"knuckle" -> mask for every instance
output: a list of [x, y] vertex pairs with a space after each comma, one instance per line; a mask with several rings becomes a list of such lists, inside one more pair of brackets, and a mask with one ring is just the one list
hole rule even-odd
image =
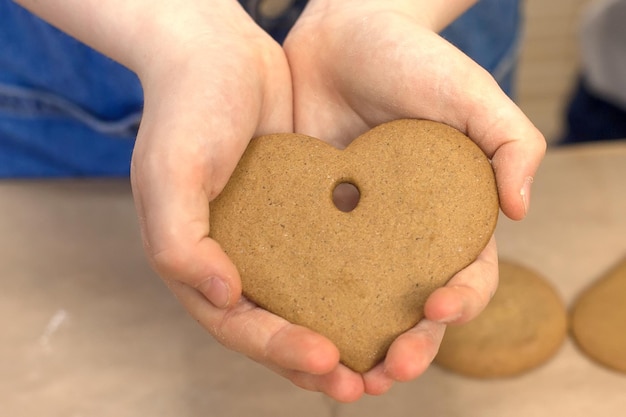
[[153, 252], [149, 255], [151, 259], [154, 268], [160, 276], [171, 278], [176, 277], [185, 266], [189, 264], [188, 260], [189, 256], [185, 250], [169, 248]]

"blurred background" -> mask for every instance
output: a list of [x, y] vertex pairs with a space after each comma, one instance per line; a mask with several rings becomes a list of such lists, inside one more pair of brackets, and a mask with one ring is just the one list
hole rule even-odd
[[517, 77], [517, 102], [522, 109], [546, 137], [549, 143], [554, 143], [562, 131], [565, 106], [577, 79], [579, 66], [579, 32], [580, 22], [584, 8], [594, 0], [525, 0], [526, 26]]

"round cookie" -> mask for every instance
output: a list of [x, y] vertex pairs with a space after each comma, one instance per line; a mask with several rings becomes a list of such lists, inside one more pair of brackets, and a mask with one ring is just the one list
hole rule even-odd
[[500, 279], [499, 286], [493, 298], [482, 313], [471, 322], [456, 326], [452, 325], [448, 326], [438, 353], [434, 362], [442, 367], [467, 376], [482, 378], [506, 377], [520, 374], [534, 368], [543, 363], [553, 356], [561, 345], [567, 335], [567, 316], [565, 307], [559, 296], [546, 280], [534, 271], [520, 265], [505, 261], [500, 261]]
[[626, 372], [626, 258], [604, 277], [595, 283], [582, 293], [573, 306], [571, 313], [571, 332], [580, 349], [593, 359], [607, 367], [622, 372]]
[[[210, 236], [219, 243], [240, 271], [244, 295], [263, 308], [297, 324], [305, 326], [329, 338], [339, 349], [342, 363], [359, 372], [365, 372], [382, 360], [393, 340], [423, 318], [423, 306], [428, 296], [476, 258], [493, 234], [499, 210], [497, 191], [490, 161], [470, 139], [455, 129], [440, 123], [421, 120], [397, 120], [376, 127], [357, 138], [344, 150], [337, 149], [320, 140], [299, 134], [279, 134], [263, 136], [252, 140], [224, 190], [210, 205]], [[350, 183], [357, 194], [338, 205], [335, 188]]]

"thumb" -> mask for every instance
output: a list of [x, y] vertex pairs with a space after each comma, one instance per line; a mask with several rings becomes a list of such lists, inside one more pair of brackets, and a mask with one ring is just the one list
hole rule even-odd
[[497, 182], [500, 205], [504, 214], [515, 220], [522, 220], [528, 212], [530, 203], [530, 191], [534, 176], [546, 150], [546, 141], [541, 133], [514, 102], [505, 94], [491, 75], [463, 53], [450, 45], [442, 42], [438, 45], [442, 50], [441, 62], [430, 67], [431, 77], [439, 87], [434, 95], [425, 103], [439, 103], [430, 109], [422, 110], [422, 114], [427, 114], [432, 118], [453, 126], [467, 134], [482, 150], [491, 159]]
[[[152, 267], [164, 280], [168, 285], [173, 281], [179, 282], [195, 289], [217, 308], [227, 308], [237, 302], [241, 294], [241, 283], [237, 269], [216, 241], [208, 237], [209, 208], [208, 204], [209, 198], [201, 188], [196, 188], [193, 192], [189, 181], [183, 180], [184, 176], [180, 169], [173, 175], [168, 175], [165, 180], [159, 176], [158, 187], [154, 187], [146, 168], [140, 161], [134, 161], [131, 177], [135, 202], [137, 208], [145, 250]], [[173, 193], [168, 190], [178, 190]]]
[[463, 53], [435, 34], [422, 35], [422, 43], [415, 48], [428, 46], [428, 59], [414, 60], [418, 52], [406, 60], [418, 71], [405, 70], [406, 78], [393, 87], [407, 85], [422, 85], [421, 95], [408, 95], [401, 107], [405, 109], [404, 116], [421, 116], [446, 123], [466, 133], [492, 161], [498, 187], [501, 208], [505, 215], [515, 220], [523, 219], [528, 212], [530, 201], [530, 188], [537, 169], [545, 153], [546, 145], [545, 138], [514, 102], [504, 93], [491, 75]]
[[[513, 220], [521, 220], [527, 215], [530, 206], [531, 188], [537, 170], [546, 150], [546, 141], [541, 133], [510, 98], [506, 96], [491, 77], [484, 71], [481, 81], [474, 81], [480, 90], [475, 90], [470, 110], [464, 124], [466, 132], [482, 149], [491, 160], [497, 181], [500, 203], [503, 213]], [[482, 95], [475, 92], [483, 90]]]
[[521, 220], [527, 215], [530, 207], [531, 189], [538, 166], [545, 153], [545, 142], [540, 133], [532, 134], [528, 136], [509, 140], [500, 146], [492, 157], [492, 163], [496, 176], [501, 207], [503, 212], [510, 218], [514, 220]]
[[[174, 281], [196, 289], [217, 308], [227, 308], [236, 302], [241, 294], [241, 282], [236, 268], [217, 242], [209, 237], [209, 201], [228, 178], [246, 141], [226, 140], [221, 141], [198, 133], [207, 121], [193, 119], [204, 117], [193, 111], [156, 113], [152, 111], [150, 102], [146, 101], [146, 107], [134, 151], [131, 167], [131, 182], [146, 254], [154, 270], [169, 284]], [[221, 165], [216, 166], [211, 155], [222, 155]], [[244, 132], [240, 137], [248, 136]], [[216, 129], [214, 131], [231, 131]]]

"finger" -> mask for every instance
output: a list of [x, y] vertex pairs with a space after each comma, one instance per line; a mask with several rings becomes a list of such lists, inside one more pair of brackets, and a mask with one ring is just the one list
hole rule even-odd
[[332, 342], [320, 335], [306, 328], [295, 325], [256, 306], [243, 298], [235, 305], [228, 310], [220, 310], [210, 304], [194, 289], [175, 281], [169, 281], [168, 285], [190, 314], [219, 341], [228, 348], [242, 353], [288, 379], [298, 386], [308, 390], [321, 392], [338, 401], [351, 403], [363, 395], [363, 381], [360, 375], [339, 364], [339, 352]]
[[531, 140], [512, 140], [501, 145], [491, 158], [498, 185], [500, 204], [503, 212], [510, 218], [514, 220], [521, 220], [527, 215], [530, 209], [531, 187], [534, 181], [535, 174], [546, 150], [545, 142], [541, 136], [541, 139]]
[[430, 320], [441, 323], [452, 323], [457, 324], [464, 323], [473, 319], [484, 309], [495, 292], [498, 284], [498, 263], [496, 242], [493, 236], [489, 243], [473, 263], [456, 274], [446, 285], [434, 291], [427, 300], [424, 309], [425, 317]]
[[276, 372], [293, 382], [298, 387], [311, 391], [320, 392], [337, 401], [345, 403], [351, 403], [361, 398], [364, 392], [364, 384], [361, 375], [349, 369], [343, 365], [339, 365], [329, 373], [320, 375], [274, 368]]
[[395, 381], [385, 371], [384, 362], [379, 364], [369, 371], [362, 375], [365, 388], [365, 393], [378, 396], [386, 393], [391, 389]]
[[384, 372], [391, 378], [397, 381], [404, 382], [412, 380], [420, 376], [428, 367], [436, 355], [444, 333], [445, 325], [425, 319], [423, 319], [413, 328], [399, 336], [392, 344], [387, 354], [384, 364]]
[[190, 314], [220, 342], [228, 348], [246, 355], [256, 361], [272, 367], [302, 372], [317, 375], [327, 374], [337, 367], [339, 360], [339, 353], [334, 344], [322, 336], [304, 327], [291, 324], [285, 320], [258, 307], [244, 298], [227, 310], [219, 309], [208, 303], [199, 292], [188, 286], [176, 281], [169, 281], [168, 285]]

